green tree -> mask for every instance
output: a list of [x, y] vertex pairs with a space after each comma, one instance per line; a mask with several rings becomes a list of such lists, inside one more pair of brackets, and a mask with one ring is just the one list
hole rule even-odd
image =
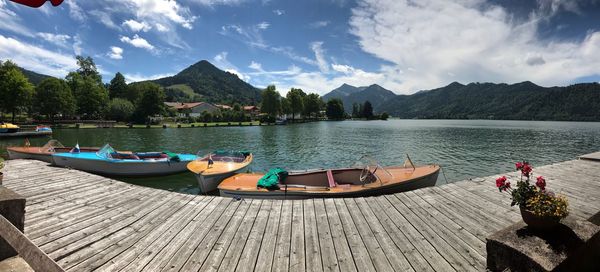
[[380, 119], [383, 120], [387, 120], [389, 118], [389, 114], [387, 112], [383, 112], [380, 116]]
[[107, 114], [109, 118], [118, 121], [129, 121], [133, 115], [135, 110], [135, 106], [129, 101], [125, 99], [121, 98], [114, 98], [109, 102], [108, 107], [108, 112]]
[[304, 107], [304, 115], [310, 117], [314, 116], [317, 117], [321, 109], [323, 102], [319, 95], [315, 93], [311, 93], [304, 97], [303, 101]]
[[160, 88], [160, 86], [155, 83], [151, 82], [135, 82], [137, 83], [132, 83], [128, 85], [127, 90], [126, 99], [135, 104], [137, 104], [138, 101], [142, 96], [146, 90], [152, 89], [157, 87]]
[[301, 89], [291, 88], [291, 90], [287, 93], [286, 97], [290, 104], [292, 117], [292, 121], [295, 120], [295, 114], [298, 113], [302, 113], [304, 109], [304, 106], [303, 99], [306, 95]]
[[373, 116], [373, 108], [370, 102], [368, 100], [364, 102], [363, 110], [362, 114], [364, 118], [371, 119]]
[[26, 109], [30, 106], [34, 92], [34, 87], [23, 74], [17, 65], [9, 61], [3, 62], [5, 63], [0, 62], [0, 107], [2, 110], [12, 114], [12, 121], [15, 121], [16, 114]]
[[164, 107], [165, 96], [164, 92], [158, 84], [152, 83], [143, 85], [147, 88], [142, 90], [142, 94], [137, 103], [136, 108], [136, 114], [138, 121], [144, 120], [148, 117], [153, 116], [162, 112]]
[[272, 117], [276, 117], [281, 111], [280, 95], [276, 90], [276, 88], [274, 85], [270, 85], [261, 93], [262, 102], [261, 107], [261, 111]]
[[81, 75], [83, 77], [87, 77], [91, 78], [97, 82], [98, 84], [102, 84], [102, 79], [93, 60], [90, 56], [86, 57], [84, 57], [80, 55], [76, 56], [77, 63], [79, 67], [76, 72]]
[[68, 85], [64, 80], [55, 78], [48, 78], [40, 82], [36, 88], [36, 93], [34, 101], [34, 107], [40, 115], [46, 115], [49, 120], [53, 121], [55, 116], [58, 114], [65, 116], [74, 114], [76, 111], [76, 101]]
[[108, 87], [109, 95], [110, 99], [119, 98], [127, 98], [127, 85], [124, 76], [119, 72], [117, 72], [115, 76], [111, 81]]
[[337, 120], [344, 119], [345, 113], [344, 109], [343, 102], [340, 98], [334, 98], [329, 100], [326, 104], [326, 114], [329, 119]]
[[359, 116], [359, 109], [360, 111], [358, 103], [353, 103], [352, 113], [352, 117], [354, 118], [358, 118]]
[[281, 111], [282, 113], [287, 115], [288, 114], [293, 114], [291, 105], [290, 100], [284, 97], [282, 97], [281, 100]]
[[99, 84], [93, 76], [83, 76], [80, 74], [72, 71], [67, 77], [67, 82], [75, 98], [77, 106], [77, 113], [89, 119], [97, 118], [101, 118], [107, 107], [109, 101], [107, 92], [102, 84]]

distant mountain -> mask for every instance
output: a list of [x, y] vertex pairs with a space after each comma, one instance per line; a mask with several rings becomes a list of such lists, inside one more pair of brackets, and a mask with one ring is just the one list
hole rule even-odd
[[173, 76], [152, 80], [151, 81], [163, 86], [167, 90], [167, 94], [171, 93], [175, 97], [180, 96], [186, 96], [188, 100], [195, 100], [199, 99], [214, 103], [227, 103], [256, 104], [260, 99], [260, 90], [238, 78], [237, 75], [223, 71], [219, 69], [206, 60], [203, 60], [192, 65]]
[[445, 87], [416, 93], [412, 95], [399, 95], [374, 108], [376, 112], [388, 112], [391, 116], [403, 118], [446, 119], [499, 119], [522, 120], [567, 120], [600, 121], [600, 83], [585, 83], [562, 87], [542, 87], [528, 81], [515, 84], [474, 83], [464, 85], [455, 82]]
[[41, 74], [35, 72], [19, 67], [19, 68], [24, 75], [28, 78], [29, 82], [35, 85], [37, 85], [42, 81], [47, 78], [53, 77], [52, 76]]
[[364, 87], [355, 87], [344, 83], [343, 85], [323, 96], [324, 101], [334, 98], [338, 98], [342, 99], [344, 106], [346, 112], [351, 113], [354, 102], [361, 104], [368, 100], [372, 105], [375, 110], [388, 100], [397, 97], [393, 92], [382, 87], [376, 84]]
[[324, 99], [323, 100], [327, 101], [332, 98], [340, 98], [348, 96], [354, 93], [360, 92], [361, 91], [365, 89], [367, 87], [355, 87], [344, 83], [344, 84], [328, 93], [322, 97]]

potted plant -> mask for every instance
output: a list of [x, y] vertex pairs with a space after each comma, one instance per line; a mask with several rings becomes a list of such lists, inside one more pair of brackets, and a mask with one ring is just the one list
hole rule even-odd
[[520, 210], [523, 220], [530, 228], [538, 230], [546, 230], [551, 229], [559, 224], [560, 220], [568, 215], [568, 200], [563, 196], [557, 195], [546, 189], [546, 181], [541, 175], [536, 178], [535, 185], [530, 183], [533, 169], [528, 162], [524, 161], [515, 164], [517, 170], [520, 171], [520, 178], [517, 182], [515, 188], [513, 189], [505, 176], [496, 179], [496, 185], [500, 192], [510, 192], [512, 199], [511, 206], [519, 205]]

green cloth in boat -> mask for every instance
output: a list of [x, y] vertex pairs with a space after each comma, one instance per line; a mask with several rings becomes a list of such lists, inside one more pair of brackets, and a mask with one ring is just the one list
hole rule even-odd
[[169, 161], [173, 161], [178, 162], [181, 160], [177, 153], [169, 152], [171, 151], [163, 151], [163, 153], [167, 155], [169, 157]]
[[257, 187], [260, 187], [265, 188], [270, 190], [274, 190], [279, 188], [279, 182], [284, 179], [288, 176], [288, 172], [283, 169], [279, 168], [273, 168], [268, 171], [264, 176], [260, 178], [257, 184]]

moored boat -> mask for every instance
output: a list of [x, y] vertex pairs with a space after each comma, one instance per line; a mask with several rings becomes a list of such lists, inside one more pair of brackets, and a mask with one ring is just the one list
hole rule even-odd
[[253, 155], [249, 152], [229, 151], [216, 151], [201, 157], [200, 156], [194, 161], [190, 162], [187, 166], [188, 169], [195, 174], [201, 193], [205, 193], [216, 190], [218, 185], [222, 180], [231, 176], [237, 173], [242, 172], [249, 166], [253, 159]]
[[71, 168], [88, 172], [112, 176], [137, 177], [167, 175], [186, 171], [186, 165], [191, 161], [195, 160], [196, 156], [192, 154], [177, 154], [169, 152], [137, 152], [127, 153], [115, 151], [111, 146], [107, 144], [103, 148], [96, 152], [82, 152], [56, 153], [52, 155], [52, 159], [55, 166]]
[[14, 133], [19, 131], [20, 127], [16, 125], [9, 123], [0, 122], [0, 133]]
[[[74, 147], [66, 147], [62, 145], [59, 141], [55, 140], [51, 140], [41, 147], [37, 146], [30, 146], [28, 141], [26, 139], [25, 145], [21, 147], [6, 147], [10, 159], [32, 159], [52, 163], [52, 154], [57, 153], [62, 153], [71, 151]], [[95, 147], [84, 147], [79, 150], [86, 152], [96, 152], [101, 148]]]
[[[271, 170], [267, 175], [258, 173], [249, 173], [239, 174], [226, 179], [218, 186], [221, 196], [240, 198], [283, 199], [298, 199], [344, 197], [357, 197], [372, 196], [402, 192], [435, 185], [440, 169], [439, 165], [428, 165], [415, 167], [410, 160], [406, 160], [410, 163], [399, 166], [382, 167], [377, 164], [350, 168], [310, 170], [299, 172], [285, 172], [280, 170], [274, 174]], [[260, 187], [259, 181], [263, 178], [273, 177], [275, 174], [278, 178], [278, 182], [269, 188]]]

